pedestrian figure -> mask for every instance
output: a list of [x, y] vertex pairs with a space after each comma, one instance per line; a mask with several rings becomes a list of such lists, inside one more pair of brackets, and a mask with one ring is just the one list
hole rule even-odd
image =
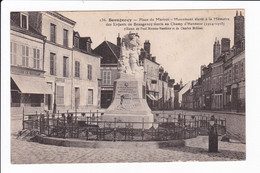
[[70, 124], [72, 120], [72, 115], [70, 114], [68, 114], [67, 119], [67, 123]]

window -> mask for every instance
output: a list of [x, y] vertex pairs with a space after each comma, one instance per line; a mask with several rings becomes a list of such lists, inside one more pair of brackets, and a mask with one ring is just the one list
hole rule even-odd
[[87, 47], [86, 48], [87, 52], [91, 52], [91, 46], [90, 42], [87, 42], [86, 45]]
[[91, 80], [92, 80], [92, 65], [88, 64], [88, 79]]
[[21, 14], [20, 23], [20, 27], [26, 29], [28, 29], [28, 16], [24, 14]]
[[79, 61], [75, 61], [75, 77], [80, 77], [80, 62]]
[[35, 48], [33, 50], [33, 58], [34, 66], [33, 67], [37, 69], [40, 69], [40, 50]]
[[50, 53], [50, 75], [56, 75], [56, 54], [52, 53]]
[[109, 71], [104, 71], [103, 74], [103, 84], [108, 85], [112, 84], [111, 83], [111, 72]]
[[29, 47], [27, 46], [22, 45], [22, 65], [28, 67], [29, 65]]
[[88, 104], [93, 104], [93, 89], [88, 89]]
[[52, 42], [56, 42], [56, 25], [52, 24], [50, 24], [50, 41]]
[[78, 37], [74, 37], [74, 46], [78, 48], [79, 48], [79, 38]]
[[68, 30], [64, 29], [63, 32], [63, 45], [67, 47], [68, 47]]
[[68, 77], [69, 75], [69, 70], [68, 72], [69, 68], [69, 64], [68, 57], [65, 57], [64, 55], [63, 60], [63, 77]]
[[56, 103], [60, 105], [63, 104], [64, 104], [64, 86], [57, 86], [56, 102]]
[[11, 59], [10, 60], [12, 65], [16, 65], [16, 60], [17, 48], [17, 44], [16, 43], [12, 43], [11, 41], [11, 43], [10, 47], [11, 45], [10, 49], [11, 55]]

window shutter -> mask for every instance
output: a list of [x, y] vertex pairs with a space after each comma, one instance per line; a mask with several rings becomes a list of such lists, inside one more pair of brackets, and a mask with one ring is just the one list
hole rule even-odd
[[37, 69], [40, 69], [40, 51], [41, 50], [37, 49]]
[[28, 68], [29, 64], [29, 47], [26, 46], [26, 65]]
[[25, 66], [25, 47], [26, 46], [22, 45], [22, 65]]
[[54, 72], [54, 75], [56, 75], [56, 56], [55, 54], [53, 58], [54, 62], [54, 66], [53, 68]]
[[34, 47], [33, 52], [33, 62], [34, 66], [32, 67], [36, 68], [36, 63], [37, 59], [36, 54], [36, 49]]
[[78, 68], [79, 78], [80, 76], [80, 63], [78, 61], [79, 66], [78, 64]]
[[90, 70], [91, 68], [90, 73], [90, 80], [92, 80], [92, 65], [90, 65]]

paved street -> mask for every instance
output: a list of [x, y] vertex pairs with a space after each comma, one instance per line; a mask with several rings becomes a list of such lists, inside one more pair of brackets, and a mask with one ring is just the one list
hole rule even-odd
[[121, 149], [79, 148], [54, 146], [24, 141], [26, 140], [16, 139], [17, 132], [22, 128], [21, 123], [21, 118], [13, 118], [12, 121], [11, 150], [11, 162], [15, 164], [58, 163], [84, 163], [123, 162], [160, 162], [183, 161], [226, 161], [245, 160], [246, 155], [245, 152], [245, 144], [235, 142], [231, 143], [219, 141], [219, 153], [208, 153], [208, 137], [202, 136], [192, 139], [186, 140], [186, 147], [179, 147], [163, 149], [158, 149], [152, 150], [148, 148], [132, 149], [125, 150]]

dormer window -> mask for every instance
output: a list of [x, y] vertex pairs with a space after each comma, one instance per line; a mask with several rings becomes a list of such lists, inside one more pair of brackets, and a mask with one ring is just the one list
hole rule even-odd
[[20, 27], [28, 30], [28, 15], [23, 13], [21, 13], [20, 18]]
[[79, 47], [79, 38], [78, 37], [74, 37], [74, 47], [80, 48]]
[[91, 50], [91, 43], [89, 42], [86, 43], [86, 48], [87, 52], [89, 52], [90, 54]]

